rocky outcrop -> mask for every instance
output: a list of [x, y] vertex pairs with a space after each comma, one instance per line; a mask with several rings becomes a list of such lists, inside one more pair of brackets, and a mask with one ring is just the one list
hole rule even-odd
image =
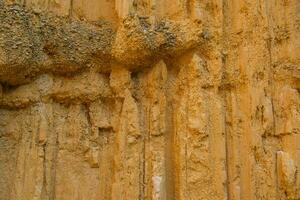
[[0, 200], [92, 200], [101, 199], [128, 200], [145, 199], [162, 200], [171, 199], [188, 200], [207, 199], [211, 200], [228, 199], [282, 199], [293, 200], [300, 199], [299, 146], [300, 136], [300, 44], [298, 38], [300, 31], [300, 2], [293, 0], [248, 1], [232, 0], [218, 1], [174, 0], [0, 0], [0, 189]]

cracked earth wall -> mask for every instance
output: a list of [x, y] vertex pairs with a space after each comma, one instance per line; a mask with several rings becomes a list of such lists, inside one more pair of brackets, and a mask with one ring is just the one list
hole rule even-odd
[[300, 198], [300, 2], [296, 0], [91, 0], [0, 0], [0, 196], [1, 200], [171, 200], [249, 200], [295, 200]]

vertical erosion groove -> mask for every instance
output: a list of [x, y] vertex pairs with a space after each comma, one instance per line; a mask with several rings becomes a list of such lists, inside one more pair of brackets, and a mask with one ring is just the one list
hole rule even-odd
[[74, 0], [70, 0], [69, 14], [69, 15], [70, 20], [73, 16], [74, 2]]
[[175, 145], [174, 141], [175, 137], [176, 126], [175, 121], [175, 115], [176, 105], [174, 101], [175, 96], [174, 93], [176, 85], [177, 74], [176, 69], [174, 70], [172, 65], [171, 63], [167, 63], [167, 80], [165, 88], [166, 102], [166, 110], [165, 119], [166, 123], [165, 140], [165, 151], [166, 173], [166, 199], [176, 199], [176, 163], [176, 158], [175, 154], [176, 150], [174, 146]]

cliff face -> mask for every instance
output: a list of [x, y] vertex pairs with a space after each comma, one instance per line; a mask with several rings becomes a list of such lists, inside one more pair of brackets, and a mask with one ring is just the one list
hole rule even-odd
[[300, 199], [300, 0], [222, 0], [30, 0], [0, 0], [0, 80], [1, 84], [0, 117], [0, 200], [135, 200], [139, 199], [168, 200], [228, 199], [232, 200], [265, 199]]

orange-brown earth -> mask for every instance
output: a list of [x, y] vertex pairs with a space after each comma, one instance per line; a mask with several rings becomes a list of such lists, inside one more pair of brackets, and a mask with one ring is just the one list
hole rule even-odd
[[1, 200], [212, 200], [300, 200], [300, 0], [85, 0], [0, 0], [0, 196]]

